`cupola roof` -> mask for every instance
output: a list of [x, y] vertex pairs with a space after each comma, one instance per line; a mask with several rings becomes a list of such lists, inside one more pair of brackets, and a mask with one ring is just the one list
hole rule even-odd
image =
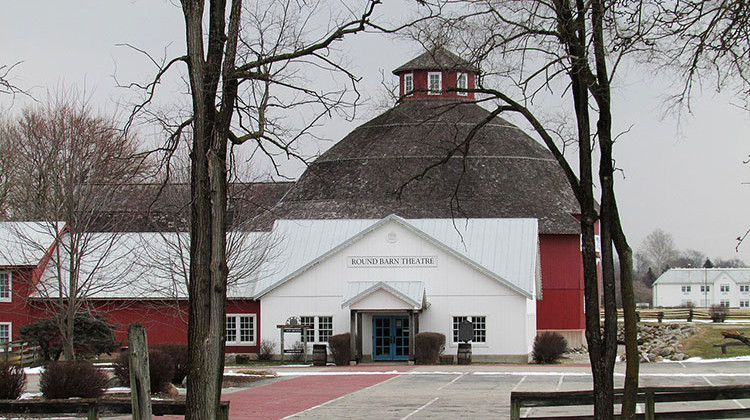
[[409, 71], [434, 70], [441, 70], [458, 71], [478, 73], [479, 69], [467, 61], [455, 54], [442, 47], [436, 47], [425, 52], [417, 57], [402, 65], [393, 71], [394, 75]]

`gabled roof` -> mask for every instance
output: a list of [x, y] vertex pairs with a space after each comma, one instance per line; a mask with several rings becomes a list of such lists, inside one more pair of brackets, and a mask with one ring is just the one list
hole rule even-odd
[[408, 71], [421, 70], [439, 70], [462, 71], [478, 73], [479, 69], [467, 61], [453, 53], [442, 47], [437, 47], [425, 52], [394, 70], [393, 73], [398, 74]]
[[278, 245], [279, 255], [265, 264], [256, 285], [254, 297], [259, 298], [288, 281], [298, 276], [387, 223], [397, 223], [470, 266], [524, 296], [530, 298], [539, 295], [537, 280], [538, 237], [537, 220], [530, 219], [403, 219], [395, 214], [379, 220], [277, 220], [274, 229], [274, 235], [281, 241]]
[[57, 237], [57, 232], [63, 229], [65, 223], [61, 222], [0, 222], [0, 266], [37, 266], [42, 260], [47, 252], [53, 245]]
[[723, 275], [727, 276], [737, 283], [750, 283], [750, 268], [712, 268], [708, 269], [700, 268], [673, 268], [662, 273], [653, 285], [676, 284], [702, 284], [707, 283], [712, 284]]
[[420, 281], [382, 281], [378, 282], [366, 281], [361, 282], [347, 282], [347, 291], [344, 297], [341, 307], [344, 308], [352, 305], [364, 299], [379, 290], [383, 290], [389, 293], [393, 296], [403, 301], [407, 304], [415, 309], [423, 309], [425, 301], [425, 289], [424, 282]]

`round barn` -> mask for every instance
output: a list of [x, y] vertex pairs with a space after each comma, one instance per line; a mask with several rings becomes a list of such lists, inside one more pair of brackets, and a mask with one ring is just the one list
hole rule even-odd
[[254, 294], [261, 302], [261, 338], [279, 341], [277, 326], [293, 315], [314, 328], [308, 330], [308, 341], [323, 342], [332, 334], [352, 332], [357, 360], [407, 359], [413, 354], [413, 335], [421, 330], [445, 333], [448, 353], [456, 353], [459, 323], [466, 319], [474, 324], [474, 358], [493, 360], [526, 360], [537, 332], [560, 331], [574, 347], [582, 344], [584, 335], [583, 282], [577, 202], [561, 170], [549, 152], [522, 130], [476, 104], [472, 90], [479, 73], [476, 67], [445, 49], [439, 48], [421, 55], [393, 71], [399, 77], [401, 98], [396, 106], [358, 127], [313, 162], [277, 205], [274, 229], [282, 242], [277, 262], [266, 263]]

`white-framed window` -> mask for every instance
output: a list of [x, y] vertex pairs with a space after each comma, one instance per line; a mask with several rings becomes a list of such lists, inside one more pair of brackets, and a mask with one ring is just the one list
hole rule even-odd
[[691, 292], [691, 286], [689, 285], [685, 285], [681, 286], [682, 293], [687, 293]]
[[[466, 73], [459, 73], [461, 72], [457, 73], [456, 84], [456, 88], [459, 89], [468, 89], [468, 74]], [[460, 96], [467, 96], [468, 92], [463, 91], [459, 91], [456, 93]]]
[[486, 316], [454, 316], [452, 328], [453, 334], [453, 343], [459, 343], [459, 326], [462, 321], [467, 320], [473, 323], [474, 335], [472, 341], [475, 343], [485, 343], [487, 338]]
[[704, 293], [706, 292], [710, 292], [710, 285], [701, 285], [700, 287], [700, 291]]
[[722, 293], [726, 293], [730, 291], [730, 285], [722, 285], [720, 286], [720, 290]]
[[12, 299], [11, 273], [8, 271], [0, 271], [0, 302], [10, 302]]
[[11, 341], [12, 335], [12, 323], [8, 322], [0, 322], [0, 343], [5, 343]]
[[442, 89], [442, 72], [428, 72], [428, 95], [436, 95], [441, 93]]
[[750, 292], [750, 285], [740, 285], [739, 288], [740, 288], [740, 292], [745, 293]]
[[256, 344], [256, 314], [227, 314], [225, 327], [226, 341], [226, 345], [243, 345], [252, 346]]
[[409, 95], [413, 93], [414, 89], [413, 77], [413, 73], [405, 73], [404, 76], [403, 86], [404, 90], [404, 96]]
[[328, 342], [328, 340], [333, 333], [333, 316], [300, 316], [300, 324], [309, 326], [310, 328], [306, 329], [306, 342], [309, 343], [317, 342], [321, 343]]
[[720, 302], [720, 306], [728, 308], [730, 306], [730, 302], [727, 300], [721, 300]]
[[740, 300], [739, 305], [740, 308], [750, 308], [750, 300]]

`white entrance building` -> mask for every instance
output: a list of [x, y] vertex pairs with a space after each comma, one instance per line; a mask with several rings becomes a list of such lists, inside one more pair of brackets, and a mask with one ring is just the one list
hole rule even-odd
[[314, 327], [307, 332], [308, 342], [326, 342], [331, 335], [349, 332], [353, 334], [354, 357], [358, 360], [393, 360], [413, 358], [414, 336], [417, 332], [438, 332], [446, 335], [446, 354], [456, 353], [458, 323], [466, 318], [474, 324], [473, 356], [475, 360], [527, 362], [536, 332], [536, 299], [540, 297], [539, 237], [536, 219], [405, 219], [392, 215], [380, 220], [276, 220], [273, 231], [276, 253], [261, 269], [261, 277], [255, 288], [255, 298], [261, 301], [260, 338], [280, 343], [278, 326], [293, 316]]
[[667, 270], [653, 283], [653, 306], [658, 307], [677, 307], [682, 306], [709, 307], [713, 305], [720, 305], [726, 307], [750, 308], [750, 268], [677, 268]]

